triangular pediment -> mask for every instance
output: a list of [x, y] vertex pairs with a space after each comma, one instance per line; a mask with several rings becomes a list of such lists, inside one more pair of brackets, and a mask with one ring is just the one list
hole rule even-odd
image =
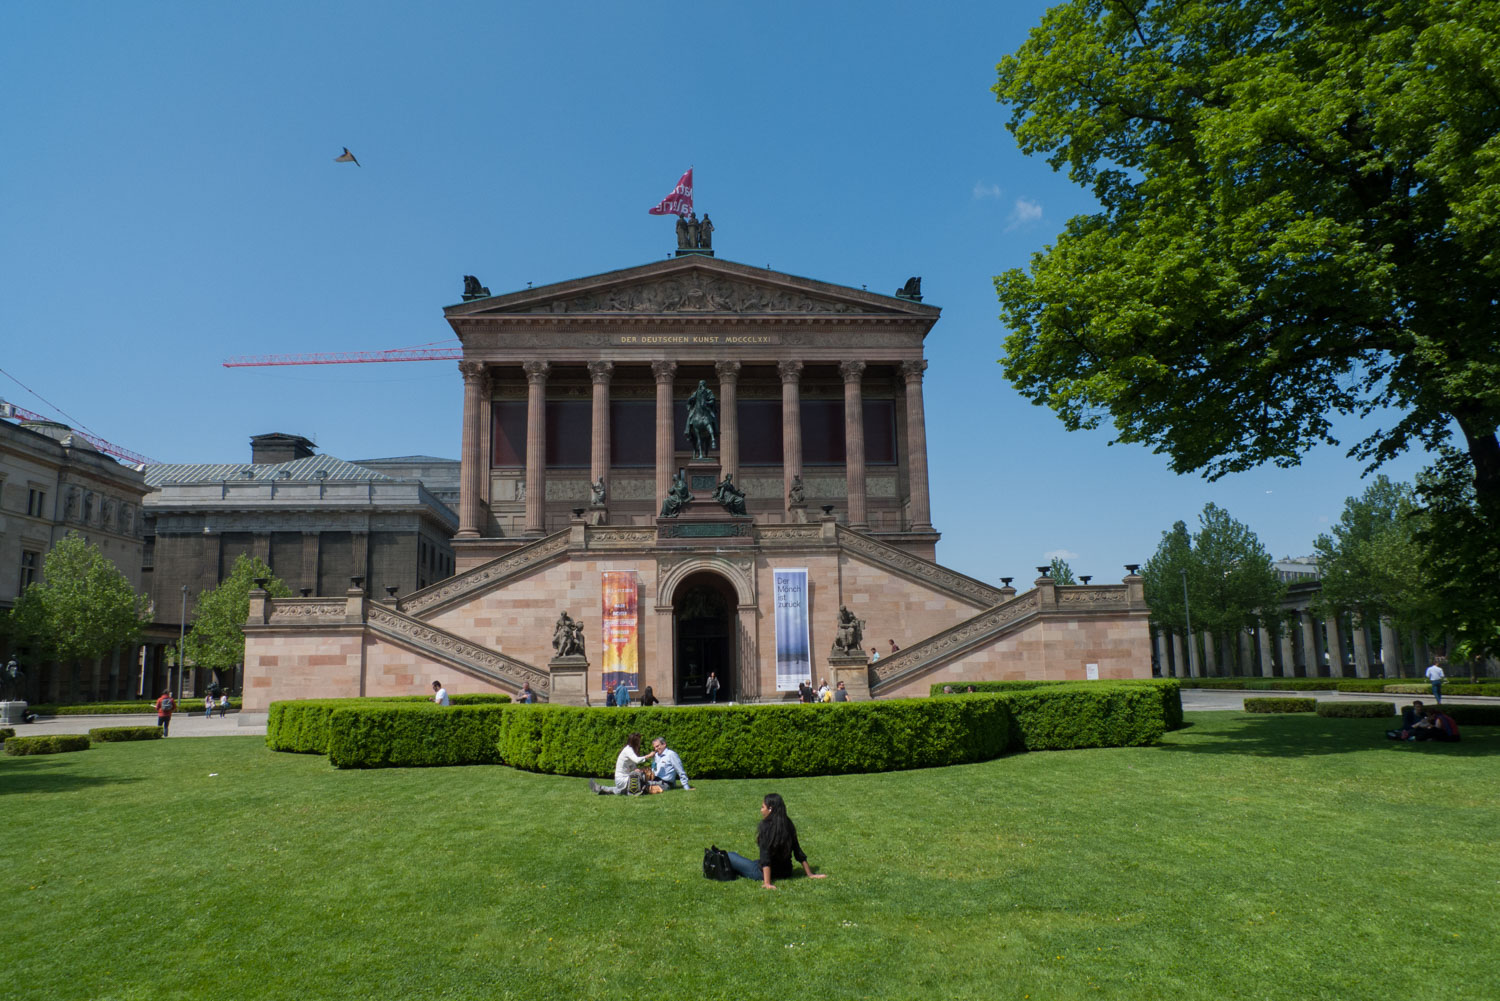
[[750, 315], [855, 314], [936, 318], [937, 307], [756, 267], [696, 255], [470, 301], [444, 310], [450, 318], [537, 314], [746, 314]]

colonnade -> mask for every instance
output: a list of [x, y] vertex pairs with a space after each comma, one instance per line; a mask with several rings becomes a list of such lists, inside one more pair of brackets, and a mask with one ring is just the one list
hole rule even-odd
[[1219, 676], [1392, 678], [1420, 676], [1431, 661], [1427, 644], [1419, 635], [1401, 635], [1388, 617], [1366, 623], [1357, 614], [1340, 612], [1326, 617], [1306, 607], [1290, 610], [1280, 621], [1220, 635], [1204, 630], [1193, 630], [1190, 654], [1188, 638], [1179, 632], [1154, 627], [1155, 658], [1161, 675], [1183, 677]]
[[[489, 488], [492, 395], [490, 387], [491, 365], [466, 359], [458, 364], [464, 381], [464, 402], [458, 538], [478, 538], [483, 532]], [[548, 360], [531, 360], [520, 365], [527, 379], [527, 420], [524, 531], [529, 535], [544, 535], [546, 510], [546, 406], [548, 381], [554, 365]], [[931, 532], [923, 389], [924, 359], [898, 362], [897, 370], [905, 388], [905, 441], [909, 488], [908, 531]], [[843, 382], [848, 522], [854, 528], [867, 528], [863, 378], [868, 362], [848, 359], [837, 365]], [[658, 360], [649, 362], [655, 385], [655, 501], [658, 509], [668, 493], [676, 465], [674, 408], [678, 361]], [[794, 478], [802, 476], [801, 380], [805, 362], [787, 359], [776, 363], [782, 392], [783, 499], [790, 513], [789, 495]], [[591, 383], [591, 481], [608, 476], [610, 449], [610, 388], [617, 362], [598, 360], [586, 363]], [[744, 363], [738, 360], [719, 360], [715, 365], [720, 405], [719, 460], [723, 474], [739, 476], [738, 380]]]

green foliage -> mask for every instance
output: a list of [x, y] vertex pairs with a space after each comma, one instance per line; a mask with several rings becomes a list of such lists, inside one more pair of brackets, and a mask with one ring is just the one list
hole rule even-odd
[[156, 726], [135, 726], [131, 727], [117, 727], [95, 728], [89, 730], [88, 735], [93, 742], [114, 742], [161, 739], [162, 733], [161, 728]]
[[10, 611], [10, 624], [18, 642], [45, 658], [67, 663], [98, 658], [119, 647], [135, 643], [151, 619], [148, 597], [136, 593], [124, 575], [106, 558], [97, 546], [87, 543], [77, 532], [69, 532], [45, 557], [42, 579], [27, 588]]
[[1484, 505], [1468, 475], [1463, 456], [1445, 448], [1436, 462], [1418, 478], [1418, 491], [1425, 513], [1417, 528], [1416, 541], [1423, 551], [1423, 575], [1435, 607], [1431, 614], [1440, 631], [1451, 635], [1454, 642], [1450, 651], [1455, 665], [1487, 657], [1500, 657], [1500, 588], [1495, 587], [1495, 568], [1500, 566], [1500, 503]]
[[1000, 696], [1009, 702], [1020, 736], [1019, 748], [1030, 751], [1101, 747], [1142, 746], [1157, 743], [1167, 729], [1162, 694], [1145, 686], [1103, 682], [1089, 682], [1052, 689], [1040, 689]]
[[1378, 693], [1390, 691], [1391, 687], [1384, 679], [1283, 678], [1266, 678], [1259, 676], [1243, 677], [1188, 678], [1179, 679], [1183, 688], [1217, 690], [1320, 691], [1338, 691], [1354, 693]]
[[200, 595], [193, 613], [193, 624], [185, 642], [187, 658], [198, 666], [220, 670], [232, 668], [242, 663], [244, 656], [244, 628], [249, 614], [249, 593], [255, 586], [255, 578], [269, 578], [266, 590], [273, 597], [290, 597], [292, 590], [272, 573], [270, 567], [257, 557], [242, 553], [237, 558], [228, 576], [215, 588]]
[[1318, 703], [1316, 699], [1287, 697], [1278, 698], [1272, 697], [1257, 697], [1244, 699], [1244, 711], [1252, 713], [1312, 713], [1316, 711]]
[[15, 736], [15, 730], [11, 727], [0, 728], [0, 743], [2, 743], [6, 740]]
[[[1183, 712], [1180, 689], [1185, 686], [1176, 679], [1162, 679], [1152, 678], [1111, 681], [1104, 684], [1143, 686], [1158, 693], [1163, 717], [1167, 731], [1183, 727]], [[1068, 684], [1080, 684], [1076, 682], [1037, 680], [1010, 680], [966, 683], [958, 686], [950, 684], [932, 684], [928, 694], [933, 697], [955, 696], [969, 694], [963, 690], [973, 686], [977, 693], [1017, 692]], [[944, 687], [957, 687], [956, 691], [944, 692]], [[1096, 682], [1085, 682], [1089, 685], [1101, 684]]]
[[[125, 715], [149, 713], [154, 715], [156, 711], [153, 701], [127, 701], [60, 704], [34, 704], [29, 707], [30, 711], [39, 716], [116, 715]], [[189, 697], [179, 701], [175, 713], [189, 712], [202, 709], [202, 702]], [[241, 707], [242, 699], [236, 697], [230, 699], [230, 709], [237, 712]]]
[[1500, 726], [1500, 705], [1443, 703], [1441, 709], [1461, 726]]
[[58, 734], [60, 735], [13, 736], [6, 739], [4, 746], [5, 754], [13, 756], [42, 755], [87, 750], [91, 745], [90, 736], [82, 734]]
[[[1474, 684], [1445, 682], [1442, 688], [1444, 696], [1471, 696], [1494, 697], [1500, 694], [1493, 683], [1487, 685], [1483, 683]], [[1417, 683], [1386, 685], [1380, 690], [1390, 694], [1431, 695], [1431, 684]]]
[[1386, 718], [1394, 715], [1396, 711], [1395, 703], [1382, 701], [1322, 701], [1317, 703], [1316, 713], [1321, 717], [1330, 718]]
[[1434, 593], [1422, 571], [1426, 556], [1425, 548], [1416, 539], [1424, 519], [1413, 488], [1378, 475], [1360, 496], [1347, 499], [1340, 520], [1330, 534], [1320, 535], [1314, 543], [1321, 577], [1320, 606], [1325, 615], [1341, 609], [1354, 611], [1367, 623], [1388, 614], [1402, 629], [1421, 629], [1436, 625], [1440, 617], [1433, 606]]
[[1051, 561], [1050, 574], [1056, 584], [1063, 585], [1074, 585], [1078, 583], [1067, 561], [1060, 557], [1053, 557]]
[[499, 763], [500, 719], [504, 706], [497, 704], [442, 707], [429, 703], [348, 705], [334, 709], [329, 718], [328, 753], [330, 762], [340, 768], [438, 766]]
[[[426, 695], [384, 697], [278, 701], [271, 703], [268, 712], [266, 743], [273, 750], [300, 753], [328, 754], [331, 714], [336, 709], [355, 706], [413, 703], [433, 704]], [[450, 700], [454, 706], [506, 704], [511, 701], [510, 696], [499, 693], [450, 694]]]

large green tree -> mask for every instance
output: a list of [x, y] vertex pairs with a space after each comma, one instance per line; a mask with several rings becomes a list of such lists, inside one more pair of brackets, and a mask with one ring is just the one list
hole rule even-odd
[[195, 609], [192, 628], [186, 639], [186, 658], [200, 667], [223, 671], [243, 663], [245, 640], [243, 629], [249, 615], [249, 593], [254, 587], [256, 578], [268, 578], [267, 591], [274, 597], [289, 597], [292, 593], [290, 588], [272, 574], [270, 567], [257, 557], [242, 553], [238, 556], [228, 576], [215, 588], [200, 595]]
[[1456, 446], [1487, 527], [1500, 526], [1500, 344], [1495, 317], [1500, 285], [1500, 5], [1488, 0], [1393, 0], [1335, 3], [1319, 0], [1073, 0], [1050, 9], [1022, 47], [999, 64], [996, 95], [1013, 110], [1009, 125], [1023, 151], [1043, 154], [1096, 196], [1099, 210], [1073, 218], [1053, 246], [995, 280], [1009, 334], [1002, 361], [1008, 378], [1034, 402], [1055, 409], [1069, 428], [1090, 428], [1112, 419], [1121, 441], [1145, 443], [1168, 455], [1174, 469], [1214, 477], [1267, 462], [1291, 466], [1311, 447], [1332, 441], [1331, 414], [1395, 414], [1350, 451], [1375, 465], [1411, 447]]
[[1382, 475], [1375, 478], [1360, 496], [1348, 498], [1338, 524], [1315, 541], [1321, 579], [1321, 603], [1326, 611], [1350, 610], [1369, 623], [1388, 615], [1402, 628], [1424, 631], [1440, 621], [1433, 590], [1428, 586], [1426, 549], [1417, 538], [1426, 521], [1413, 488]]
[[137, 593], [129, 582], [99, 548], [85, 541], [79, 534], [71, 532], [54, 546], [44, 559], [42, 579], [23, 591], [10, 613], [11, 632], [19, 642], [42, 657], [66, 664], [97, 659], [117, 648], [137, 642], [145, 626], [151, 622], [148, 597]]

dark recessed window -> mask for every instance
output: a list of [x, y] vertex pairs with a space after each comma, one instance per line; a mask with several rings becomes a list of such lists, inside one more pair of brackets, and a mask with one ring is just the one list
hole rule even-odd
[[780, 465], [783, 461], [782, 419], [781, 400], [739, 400], [737, 410], [739, 421], [739, 456], [741, 465]]
[[498, 467], [523, 467], [525, 462], [528, 413], [526, 401], [507, 401], [493, 401], [492, 408], [492, 465]]

